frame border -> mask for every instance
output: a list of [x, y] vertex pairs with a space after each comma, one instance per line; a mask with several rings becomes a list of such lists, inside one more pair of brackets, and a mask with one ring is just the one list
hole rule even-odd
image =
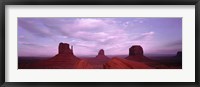
[[[83, 86], [90, 87], [94, 86], [105, 87], [113, 86], [120, 87], [131, 87], [135, 86], [144, 87], [158, 87], [162, 86], [169, 87], [199, 87], [200, 85], [199, 77], [199, 73], [200, 69], [199, 68], [200, 62], [199, 57], [200, 57], [198, 53], [199, 49], [198, 43], [200, 42], [198, 39], [200, 37], [198, 33], [199, 33], [200, 25], [200, 0], [39, 0], [5, 0], [1, 0], [0, 3], [0, 21], [1, 19], [0, 28], [0, 36], [1, 34], [0, 43], [0, 51], [1, 49], [0, 56], [0, 86], [3, 87], [25, 87], [32, 86], [51, 87], [63, 87], [67, 86], [74, 87], [79, 87]], [[5, 82], [5, 33], [5, 6], [8, 5], [195, 5], [195, 49], [195, 82]]]

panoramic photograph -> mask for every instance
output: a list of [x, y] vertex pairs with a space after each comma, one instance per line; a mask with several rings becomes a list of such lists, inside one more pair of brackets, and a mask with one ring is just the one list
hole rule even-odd
[[176, 17], [18, 17], [17, 21], [18, 25], [17, 33], [18, 33], [17, 39], [18, 39], [17, 45], [18, 49], [18, 69], [182, 69], [182, 18]]

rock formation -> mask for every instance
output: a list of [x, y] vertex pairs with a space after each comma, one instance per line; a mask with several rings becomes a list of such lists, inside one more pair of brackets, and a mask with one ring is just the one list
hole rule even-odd
[[98, 54], [99, 55], [104, 55], [104, 51], [105, 50], [101, 49]]
[[101, 49], [96, 57], [98, 59], [109, 59], [106, 55], [105, 57], [104, 51], [105, 50]]
[[178, 51], [175, 57], [175, 59], [181, 66], [182, 64], [182, 51]]
[[91, 58], [88, 59], [82, 59], [79, 61], [77, 61], [74, 67], [74, 68], [79, 69], [103, 69], [103, 64], [107, 62], [109, 59], [106, 55], [105, 57], [104, 51], [102, 48], [100, 51], [99, 49], [98, 55], [94, 58], [89, 59]]
[[41, 66], [40, 67], [42, 66], [44, 68], [50, 68], [61, 69], [68, 68], [66, 69], [74, 68], [74, 64], [78, 61], [80, 60], [80, 59], [76, 57], [73, 53], [73, 49], [71, 48], [70, 50], [69, 46], [71, 46], [67, 43], [59, 43], [58, 50], [58, 54], [54, 56], [55, 57], [49, 59], [49, 60], [42, 62], [39, 64], [37, 64]]
[[104, 66], [104, 69], [150, 69], [153, 68], [149, 66], [144, 63], [135, 61], [130, 61], [125, 59], [119, 58], [113, 58], [102, 66]]
[[129, 56], [124, 59], [126, 59], [130, 60], [143, 61], [147, 61], [151, 60], [149, 59], [148, 58], [144, 56], [143, 52], [143, 48], [139, 45], [135, 45], [130, 48], [129, 49]]
[[57, 60], [61, 59], [63, 61], [75, 60], [79, 59], [74, 55], [73, 50], [73, 46], [71, 46], [71, 49], [69, 48], [70, 46], [68, 43], [61, 43], [63, 42], [59, 43], [58, 50], [58, 54], [55, 56], [54, 57], [55, 60]]
[[138, 45], [135, 45], [130, 48], [129, 49], [129, 56], [142, 55], [143, 57], [143, 48], [142, 47]]
[[178, 51], [176, 57], [178, 58], [182, 58], [182, 52], [180, 51]]
[[58, 54], [63, 55], [70, 56], [74, 56], [73, 51], [73, 47], [72, 45], [70, 50], [69, 45], [68, 43], [61, 43], [63, 42], [59, 43], [58, 50]]
[[139, 45], [135, 45], [129, 48], [129, 53], [128, 57], [124, 58], [119, 58], [115, 57], [111, 59], [106, 56], [104, 51], [103, 49], [99, 50], [98, 55], [94, 58], [84, 58], [80, 59], [74, 55], [73, 51], [73, 47], [72, 45], [70, 49], [70, 44], [66, 43], [59, 43], [58, 48], [58, 54], [53, 57], [49, 59], [41, 60], [39, 60], [33, 63], [29, 62], [31, 63], [19, 63], [18, 67], [22, 68], [31, 69], [154, 69], [152, 68], [159, 69], [181, 69], [182, 67], [182, 53], [181, 51], [177, 52], [176, 56], [173, 56], [169, 58], [166, 59], [168, 60], [151, 60], [148, 58], [144, 56], [144, 52], [142, 47]]

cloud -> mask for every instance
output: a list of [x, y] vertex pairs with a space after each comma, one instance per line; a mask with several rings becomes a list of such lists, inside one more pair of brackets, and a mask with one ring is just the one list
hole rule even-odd
[[18, 40], [21, 40], [26, 41], [28, 39], [26, 37], [22, 35], [18, 35]]
[[176, 46], [181, 47], [182, 45], [182, 40], [178, 40], [165, 44], [165, 46], [170, 47], [168, 46], [173, 47], [178, 47]]
[[104, 32], [97, 32], [95, 33], [83, 31], [79, 31], [75, 33], [69, 36], [73, 36], [71, 37], [76, 38], [88, 41], [102, 41], [109, 36], [108, 35], [108, 34]]
[[50, 32], [49, 29], [46, 28], [41, 25], [40, 22], [35, 21], [30, 19], [22, 18], [18, 18], [18, 27], [20, 27], [28, 31], [32, 34], [36, 35], [37, 36], [44, 37], [48, 37], [52, 35], [52, 34], [51, 30]]
[[42, 47], [43, 48], [48, 46], [46, 45], [41, 45], [33, 43], [27, 42], [18, 42], [19, 45], [29, 46], [30, 47], [34, 47], [41, 48]]
[[104, 26], [105, 25], [106, 25], [104, 21], [99, 19], [83, 18], [85, 19], [76, 19], [75, 22], [76, 26], [74, 26], [74, 28], [83, 29], [92, 29]]
[[50, 25], [44, 24], [48, 26], [45, 26], [51, 28], [56, 28], [59, 33], [60, 31], [61, 35], [72, 38], [84, 40], [91, 41], [106, 42], [107, 40], [114, 39], [126, 33], [124, 31], [119, 28], [121, 27], [110, 25], [109, 24], [111, 21], [106, 20], [102, 19], [93, 19], [87, 18], [81, 19], [82, 18], [74, 20], [72, 23], [68, 23], [59, 25]]
[[57, 48], [52, 47], [48, 45], [44, 45], [35, 43], [27, 42], [19, 42], [18, 40], [18, 54], [19, 56], [34, 57], [50, 57], [56, 55], [57, 51]]
[[[28, 31], [28, 33], [26, 32], [21, 32], [19, 37], [18, 37], [20, 45], [23, 47], [28, 47], [25, 49], [34, 50], [42, 50], [42, 51], [46, 50], [57, 53], [57, 46], [59, 42], [65, 42], [70, 44], [74, 46], [74, 51], [78, 54], [97, 54], [97, 53], [100, 49], [104, 49], [107, 55], [108, 54], [124, 54], [124, 53], [128, 54], [128, 49], [133, 45], [142, 45], [146, 50], [151, 49], [153, 43], [155, 35], [158, 31], [151, 30], [147, 30], [150, 32], [144, 32], [146, 28], [141, 27], [141, 23], [142, 23], [142, 27], [146, 22], [146, 21], [142, 19], [136, 18], [138, 20], [134, 20], [134, 18], [80, 18], [19, 18], [18, 21], [18, 29], [22, 29]], [[171, 43], [164, 45], [167, 46], [174, 46], [180, 44], [180, 42], [173, 42], [175, 43]], [[49, 48], [44, 46], [44, 44], [54, 46]], [[167, 49], [159, 49], [162, 50], [169, 50]], [[42, 53], [37, 53], [40, 54], [45, 52], [40, 52]], [[22, 42], [27, 42], [25, 43], [20, 43]], [[144, 33], [139, 33], [142, 32]]]
[[[137, 37], [133, 39], [130, 37], [129, 32], [126, 31], [122, 28], [124, 28], [123, 24], [127, 24], [125, 25], [131, 24], [127, 21], [122, 22], [121, 21], [108, 18], [109, 19], [103, 18], [105, 19], [95, 18], [65, 18], [56, 18], [58, 19], [51, 18], [53, 19], [45, 18], [41, 18], [39, 19], [20, 19], [19, 22], [19, 26], [33, 34], [37, 36], [59, 40], [62, 39], [67, 39], [64, 41], [69, 41], [66, 43], [72, 44], [77, 47], [74, 49], [77, 50], [91, 50], [88, 52], [95, 52], [99, 50], [100, 49], [110, 50], [114, 50], [119, 52], [123, 50], [128, 50], [124, 48], [128, 48], [132, 45], [138, 40], [141, 40], [149, 38], [155, 33], [153, 32], [148, 32], [141, 34]], [[37, 44], [27, 43], [23, 43], [23, 45], [33, 47], [39, 47], [41, 46]], [[80, 54], [82, 53], [86, 53], [84, 52], [80, 52]], [[122, 26], [119, 24], [120, 22]], [[79, 48], [79, 49], [75, 49], [77, 48]]]
[[133, 39], [134, 40], [148, 40], [153, 38], [153, 36], [155, 33], [151, 31], [152, 32], [143, 33]]

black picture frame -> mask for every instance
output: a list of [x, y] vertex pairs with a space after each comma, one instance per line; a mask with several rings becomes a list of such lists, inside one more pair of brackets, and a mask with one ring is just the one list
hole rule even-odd
[[[1, 22], [0, 23], [0, 36], [1, 34], [0, 43], [0, 51], [1, 49], [0, 56], [0, 83], [1, 87], [50, 87], [83, 87], [81, 86], [90, 87], [94, 87], [92, 86], [101, 87], [108, 87], [112, 86], [121, 87], [161, 87], [159, 86], [168, 87], [195, 87], [200, 86], [199, 79], [199, 63], [200, 63], [198, 51], [199, 51], [199, 47], [198, 45], [200, 40], [197, 39], [199, 39], [200, 19], [200, 0], [2, 0], [0, 8], [1, 8], [0, 17]], [[5, 74], [6, 76], [5, 69], [5, 45], [6, 47], [5, 40], [5, 16], [6, 18], [5, 11], [5, 6], [8, 5], [195, 5], [195, 54], [195, 82], [5, 82]], [[188, 78], [184, 78], [182, 79], [186, 79]]]

